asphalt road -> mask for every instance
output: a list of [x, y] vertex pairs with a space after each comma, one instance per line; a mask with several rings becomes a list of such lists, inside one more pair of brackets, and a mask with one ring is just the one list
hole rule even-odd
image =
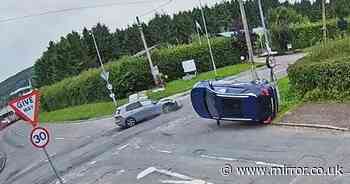
[[[113, 124], [113, 119], [104, 119], [74, 124], [52, 125], [43, 125], [50, 129], [52, 140], [47, 149], [60, 174], [68, 184], [75, 184], [156, 183], [192, 184], [197, 183], [261, 183], [271, 184], [296, 183], [350, 183], [350, 176], [346, 173], [350, 171], [350, 133], [310, 129], [273, 126], [265, 126], [256, 124], [224, 122], [221, 127], [217, 127], [214, 121], [201, 119], [194, 113], [188, 96], [184, 96], [177, 99], [183, 104], [183, 108], [178, 111], [160, 116], [129, 129], [122, 131]], [[0, 184], [53, 184], [58, 183], [42, 151], [31, 147], [28, 136], [31, 127], [22, 122], [18, 122], [1, 133], [0, 151], [7, 153], [7, 162], [6, 167], [0, 175]], [[296, 167], [326, 167], [341, 165], [343, 175], [333, 176], [299, 176], [295, 173], [291, 176], [239, 176], [236, 172], [236, 167], [269, 167], [273, 166]], [[303, 55], [291, 55], [277, 58], [279, 63], [278, 76], [280, 77], [286, 74], [286, 67]], [[249, 72], [226, 80], [248, 80]], [[262, 69], [258, 72], [263, 76], [269, 75], [267, 69]], [[227, 166], [224, 170], [228, 176], [223, 176], [220, 169]]]

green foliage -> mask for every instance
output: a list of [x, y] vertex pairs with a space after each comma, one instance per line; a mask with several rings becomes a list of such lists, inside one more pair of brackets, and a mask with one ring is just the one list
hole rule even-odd
[[278, 80], [278, 84], [280, 95], [281, 106], [280, 107], [280, 112], [283, 113], [289, 110], [295, 106], [300, 102], [301, 97], [299, 96], [298, 95], [292, 87], [291, 88], [290, 82], [288, 77], [284, 77], [284, 78]]
[[[110, 115], [114, 113], [115, 109], [113, 102], [101, 102], [99, 103], [94, 103], [81, 105], [58, 110], [50, 112], [41, 112], [40, 115], [40, 122], [55, 122], [53, 123], [72, 121], [79, 120], [83, 120]], [[122, 105], [126, 103], [128, 99], [121, 99], [123, 100], [118, 100], [118, 105]]]
[[299, 94], [303, 95], [307, 94], [306, 99], [315, 99], [319, 98], [330, 99], [342, 99], [348, 94], [344, 93], [350, 90], [350, 38], [328, 42], [326, 47], [318, 46], [313, 48], [310, 54], [293, 65], [288, 69], [288, 73], [292, 86], [297, 90]]
[[350, 5], [348, 1], [349, 0], [335, 0], [331, 1], [331, 3], [332, 7], [333, 5], [333, 10], [336, 11], [331, 13], [333, 13], [338, 17], [345, 17], [350, 15]]
[[[50, 111], [67, 107], [109, 100], [108, 93], [105, 82], [100, 77], [101, 69], [91, 69], [73, 77], [67, 78], [51, 86], [46, 86], [41, 88], [42, 94], [41, 104], [45, 111]], [[133, 57], [124, 57], [116, 61], [111, 62], [106, 65], [106, 70], [110, 71], [110, 80], [114, 87], [114, 92], [118, 98], [123, 98], [132, 93], [151, 88], [153, 83], [148, 63], [145, 58]], [[166, 48], [157, 50], [153, 53], [153, 62], [158, 65], [161, 72], [168, 76], [170, 81], [181, 77], [184, 75], [181, 62], [190, 59], [195, 59], [197, 62], [197, 69], [201, 72], [205, 72], [211, 70], [211, 61], [208, 52], [208, 48], [206, 44], [201, 45], [194, 43], [180, 46], [170, 49]], [[240, 62], [238, 52], [231, 49], [231, 44], [230, 40], [221, 38], [212, 40], [217, 67], [221, 67], [234, 64]]]
[[294, 9], [288, 7], [282, 6], [281, 6], [274, 9], [269, 12], [269, 20], [272, 33], [272, 38], [275, 49], [282, 51], [286, 51], [287, 49], [287, 44], [292, 42], [293, 36], [292, 31], [290, 28], [291, 26], [296, 25], [304, 24], [309, 22], [308, 18], [303, 16], [302, 15], [297, 13]]
[[[41, 102], [42, 108], [47, 111], [49, 111], [66, 107], [84, 104], [106, 100], [108, 100], [108, 92], [105, 86], [106, 84], [100, 77], [101, 69], [91, 69], [75, 77], [67, 78], [53, 85], [41, 88], [42, 95]], [[110, 73], [110, 81], [115, 87], [114, 92], [118, 98], [125, 97], [127, 94], [146, 89], [150, 87], [152, 83], [147, 63], [143, 58], [138, 58], [124, 57], [116, 62], [112, 62], [105, 67]]]
[[281, 6], [274, 9], [272, 9], [269, 13], [269, 21], [271, 25], [277, 26], [290, 25], [299, 24], [303, 24], [309, 22], [308, 18], [303, 16], [302, 15], [297, 13], [293, 8], [283, 7], [285, 6]]
[[[279, 50], [285, 50], [286, 43], [291, 43], [294, 49], [301, 49], [312, 46], [316, 44], [321, 42], [323, 37], [322, 24], [319, 22], [315, 23], [309, 23], [297, 25], [291, 25], [286, 28], [278, 27], [272, 27], [271, 31], [272, 35], [272, 39], [274, 47]], [[333, 20], [328, 22], [327, 23], [327, 38], [332, 40], [340, 37], [341, 33], [337, 26], [337, 22]], [[350, 27], [348, 27], [347, 33], [350, 34]], [[284, 34], [288, 36], [280, 36]]]
[[[155, 50], [152, 55], [154, 62], [165, 75], [168, 75], [168, 81], [172, 80], [177, 79], [183, 76], [183, 70], [181, 62], [186, 60], [195, 59], [198, 72], [205, 72], [213, 69], [212, 64], [209, 53], [207, 43], [205, 42], [201, 45], [197, 42], [192, 44], [180, 45], [173, 48], [168, 48]], [[221, 67], [235, 64], [240, 62], [239, 55], [239, 50], [231, 48], [231, 43], [230, 39], [220, 38], [216, 38], [211, 41], [215, 63], [217, 68]]]
[[246, 71], [250, 69], [250, 64], [244, 63], [240, 64], [237, 64], [230, 66], [223, 67], [218, 69], [217, 72], [218, 75], [216, 77], [214, 71], [205, 72], [198, 75], [194, 78], [190, 80], [183, 80], [181, 79], [172, 81], [168, 83], [167, 83], [166, 87], [164, 91], [156, 92], [149, 93], [148, 96], [153, 99], [158, 100], [162, 98], [166, 97], [192, 89], [193, 85], [200, 81], [211, 79], [216, 78], [214, 77], [221, 78], [222, 78], [239, 74], [241, 72]]

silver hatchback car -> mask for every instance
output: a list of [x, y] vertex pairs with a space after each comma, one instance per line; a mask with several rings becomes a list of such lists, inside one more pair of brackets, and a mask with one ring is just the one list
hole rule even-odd
[[114, 115], [115, 119], [115, 123], [122, 128], [128, 128], [133, 126], [142, 121], [159, 115], [163, 113], [165, 113], [179, 109], [181, 106], [177, 101], [170, 99], [165, 99], [158, 102], [145, 99], [147, 100], [140, 100], [126, 104], [118, 108]]

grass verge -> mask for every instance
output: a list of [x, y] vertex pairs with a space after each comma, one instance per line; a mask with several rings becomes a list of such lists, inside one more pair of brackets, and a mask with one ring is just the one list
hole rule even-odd
[[[41, 112], [40, 115], [40, 122], [58, 122], [62, 123], [67, 121], [84, 120], [113, 114], [114, 110], [115, 110], [114, 105], [112, 102], [103, 102], [99, 103], [95, 103], [76, 106], [49, 112]], [[118, 100], [118, 105], [126, 104], [127, 100], [128, 99], [120, 99], [122, 100]]]
[[285, 113], [295, 108], [302, 103], [302, 98], [299, 97], [291, 87], [289, 82], [289, 78], [287, 77], [285, 77], [278, 80], [278, 88], [279, 88], [281, 104], [280, 105], [280, 111], [275, 121], [281, 120], [279, 119], [282, 118]]
[[[40, 112], [40, 122], [63, 122], [79, 120], [83, 120], [111, 115], [114, 112], [115, 108], [112, 102], [103, 102], [99, 103], [95, 103], [76, 106], [49, 112]], [[202, 73], [198, 75], [198, 76], [191, 80], [177, 80], [167, 83], [166, 87], [164, 91], [154, 93], [149, 90], [148, 95], [151, 99], [157, 100], [179, 93], [187, 91], [191, 89], [195, 83], [202, 80], [206, 80], [215, 78], [215, 73], [212, 71], [208, 72]], [[242, 72], [250, 69], [250, 64], [237, 64], [230, 66], [224, 67], [217, 70], [218, 75], [217, 78], [222, 78], [230, 76], [236, 75]], [[127, 99], [122, 99], [117, 101], [119, 106], [127, 103]]]

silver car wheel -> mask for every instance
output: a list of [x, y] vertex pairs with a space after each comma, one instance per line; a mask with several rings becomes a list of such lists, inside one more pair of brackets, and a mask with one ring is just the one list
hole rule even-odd
[[163, 113], [168, 113], [170, 112], [175, 111], [179, 108], [178, 107], [177, 103], [173, 103], [170, 102], [166, 103], [162, 106], [162, 108]]
[[136, 125], [136, 120], [133, 118], [128, 118], [126, 121], [126, 123], [127, 127], [131, 127], [135, 125]]

